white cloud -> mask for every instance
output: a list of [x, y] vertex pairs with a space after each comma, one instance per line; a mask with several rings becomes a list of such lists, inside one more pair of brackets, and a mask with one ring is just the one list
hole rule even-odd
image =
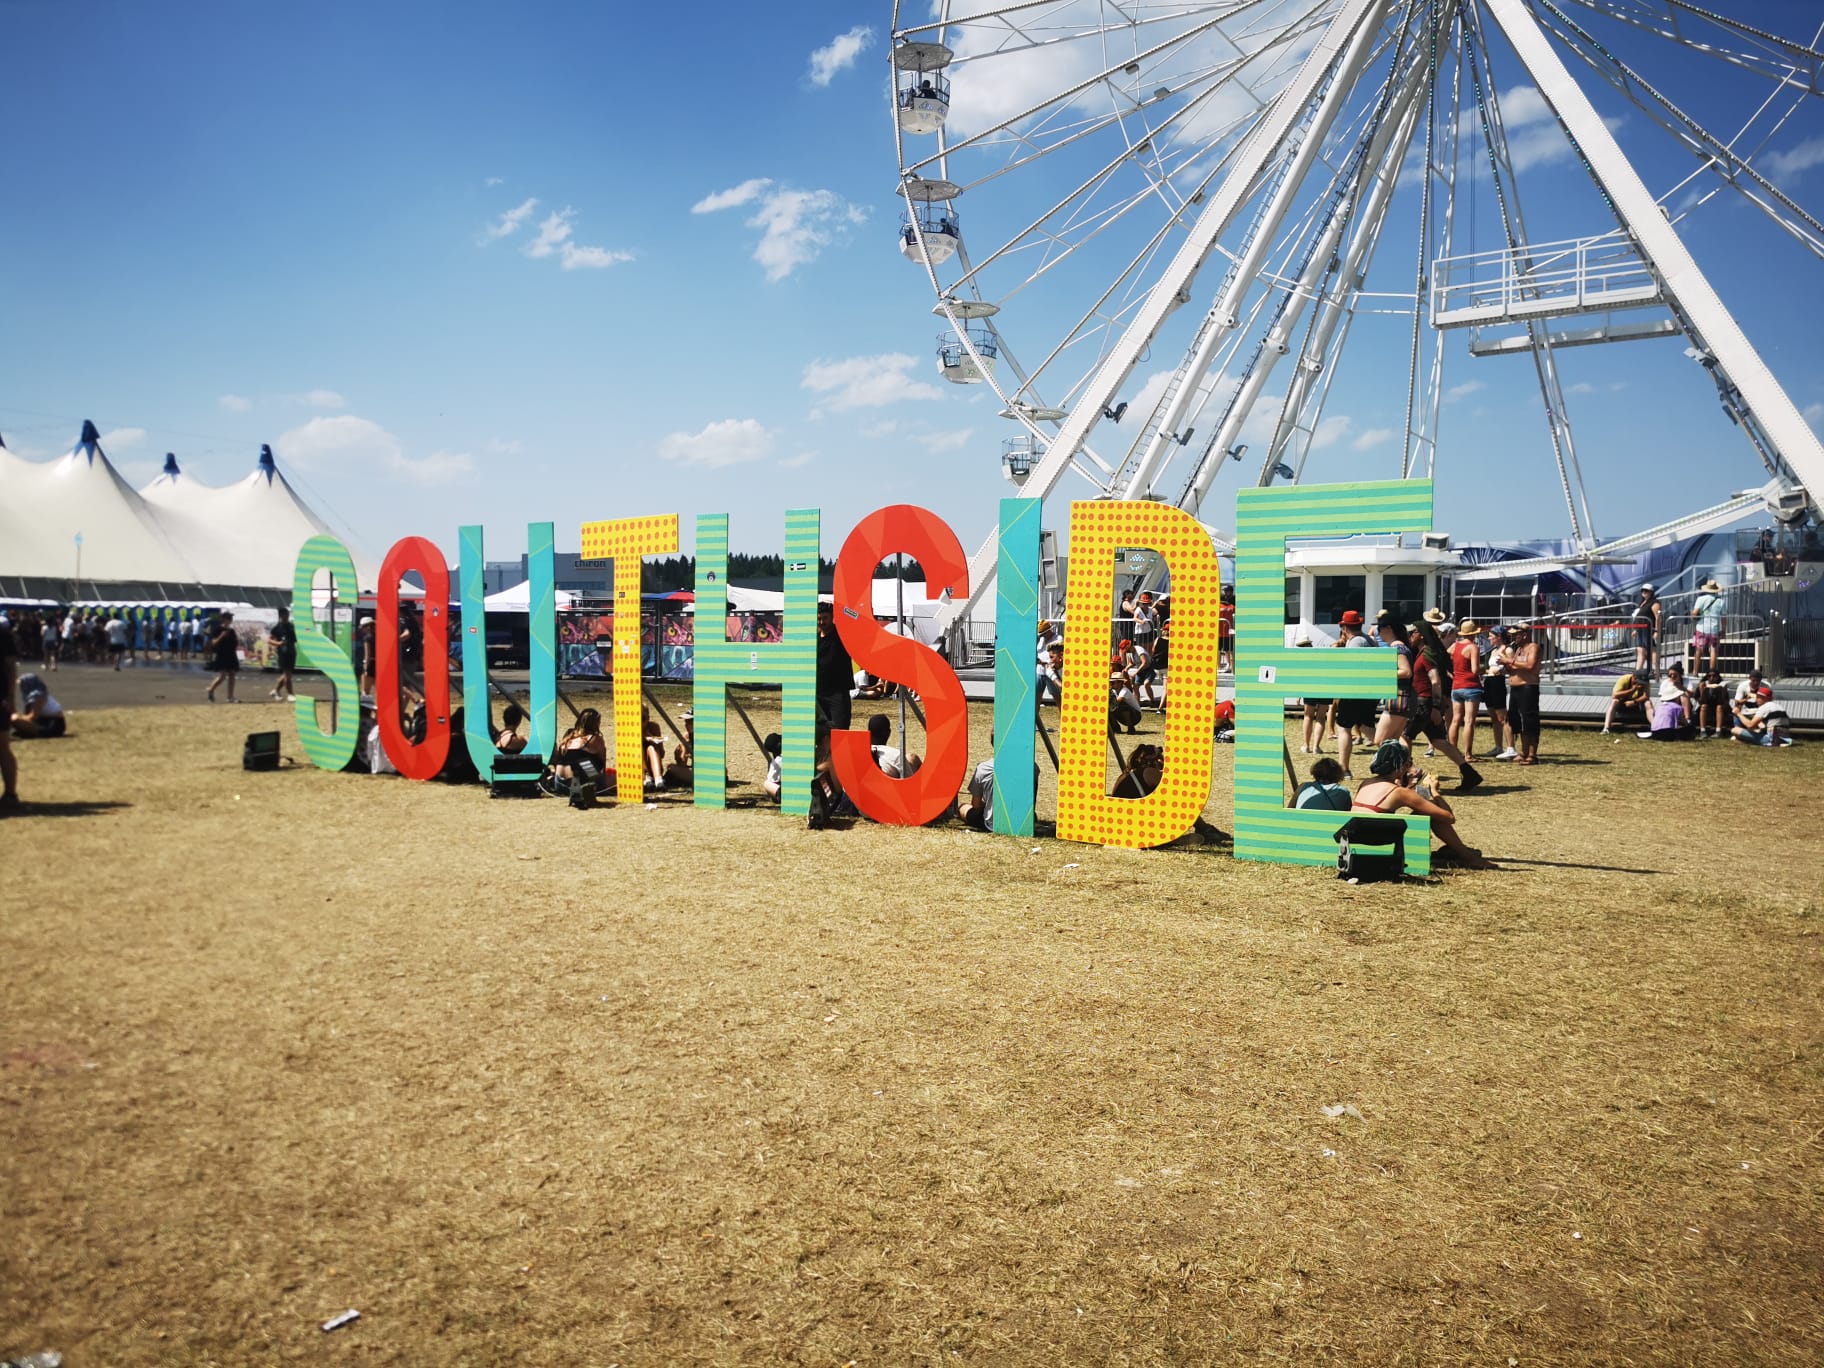
[[814, 86], [828, 87], [835, 75], [853, 65], [859, 55], [872, 41], [873, 31], [869, 26], [857, 26], [833, 39], [829, 44], [812, 52], [809, 61], [809, 79]]
[[338, 409], [346, 406], [346, 401], [340, 393], [332, 390], [318, 388], [291, 397], [294, 402], [315, 408]]
[[1343, 415], [1334, 415], [1322, 419], [1313, 433], [1310, 442], [1310, 450], [1315, 451], [1324, 449], [1343, 439], [1353, 427], [1352, 419]]
[[806, 466], [816, 458], [817, 453], [813, 451], [805, 451], [782, 459], [777, 463], [781, 469], [797, 469]]
[[403, 478], [420, 485], [429, 486], [455, 483], [467, 480], [475, 474], [475, 461], [466, 453], [456, 453], [438, 450], [422, 458], [413, 458], [401, 455], [390, 464], [394, 472]]
[[911, 439], [931, 454], [936, 455], [959, 450], [966, 446], [973, 435], [973, 427], [956, 431], [914, 435]]
[[398, 438], [376, 422], [352, 415], [329, 417], [318, 416], [282, 435], [275, 445], [285, 459], [302, 469], [319, 471], [337, 469], [383, 470], [403, 479], [423, 485], [454, 483], [474, 475], [475, 465], [469, 454], [438, 451], [424, 457], [408, 456]]
[[752, 258], [765, 268], [768, 280], [776, 281], [790, 275], [798, 267], [815, 259], [823, 248], [836, 241], [850, 227], [865, 222], [869, 212], [828, 190], [803, 191], [777, 187], [770, 178], [757, 177], [699, 200], [690, 211], [699, 215], [757, 203], [756, 213], [745, 221], [746, 226], [762, 230]]
[[1763, 159], [1762, 170], [1777, 180], [1792, 177], [1824, 163], [1824, 136], [1808, 138], [1791, 148], [1772, 153]]
[[1809, 423], [1815, 426], [1824, 421], [1824, 403], [1813, 403], [1805, 407], [1802, 411], [1802, 417]]
[[575, 209], [567, 207], [550, 215], [540, 224], [538, 236], [522, 249], [524, 255], [537, 260], [557, 255], [563, 270], [603, 268], [633, 260], [631, 252], [579, 245], [571, 241]]
[[848, 227], [864, 222], [868, 211], [847, 202], [830, 190], [801, 191], [780, 189], [766, 196], [746, 225], [763, 230], [752, 258], [762, 265], [770, 282], [788, 277], [796, 268], [816, 259], [822, 249], [838, 239]]
[[251, 409], [253, 405], [251, 399], [235, 394], [224, 394], [218, 397], [218, 405], [223, 409], [230, 412], [245, 412]]
[[874, 440], [891, 434], [898, 428], [898, 421], [894, 419], [883, 419], [861, 425], [858, 430], [861, 437], [865, 439]]
[[751, 419], [728, 419], [712, 422], [695, 434], [676, 432], [663, 437], [658, 445], [658, 453], [663, 459], [685, 465], [702, 465], [713, 469], [765, 459], [771, 455], [776, 445], [775, 436], [758, 421]]
[[485, 188], [492, 188], [500, 185], [504, 183], [504, 178], [496, 176], [492, 176], [484, 179], [483, 183]]
[[1450, 387], [1445, 391], [1444, 402], [1452, 403], [1482, 390], [1486, 387], [1485, 382], [1478, 380], [1470, 380]]
[[147, 436], [146, 430], [139, 427], [124, 427], [110, 430], [100, 434], [99, 443], [104, 452], [112, 452], [128, 450], [141, 444]]
[[882, 406], [912, 400], [937, 399], [943, 393], [937, 386], [914, 378], [909, 372], [918, 359], [908, 354], [893, 353], [831, 361], [817, 360], [806, 367], [800, 386], [819, 396], [819, 404], [835, 411]]
[[1588, 395], [1596, 392], [1596, 386], [1588, 382], [1575, 382], [1566, 389], [1567, 395]]
[[1370, 428], [1362, 431], [1351, 443], [1352, 450], [1367, 451], [1393, 440], [1399, 435], [1395, 430], [1388, 428]]
[[752, 202], [767, 188], [773, 184], [771, 178], [757, 177], [745, 181], [735, 187], [708, 195], [692, 206], [690, 212], [694, 214], [712, 213], [729, 208], [742, 206]]
[[485, 228], [481, 240], [483, 245], [512, 235], [530, 218], [538, 204], [537, 198], [528, 198], [518, 206], [503, 213], [499, 219]]
[[516, 439], [504, 439], [495, 437], [489, 439], [486, 445], [486, 449], [490, 454], [505, 455], [520, 455], [524, 453], [525, 447], [523, 441]]

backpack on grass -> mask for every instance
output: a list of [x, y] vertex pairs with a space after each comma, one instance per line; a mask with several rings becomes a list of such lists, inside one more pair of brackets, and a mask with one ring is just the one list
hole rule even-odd
[[[1355, 882], [1395, 881], [1404, 877], [1404, 839], [1407, 823], [1397, 818], [1357, 816], [1346, 823], [1333, 836], [1339, 846], [1338, 861], [1338, 878]], [[1362, 847], [1380, 847], [1378, 851]]]

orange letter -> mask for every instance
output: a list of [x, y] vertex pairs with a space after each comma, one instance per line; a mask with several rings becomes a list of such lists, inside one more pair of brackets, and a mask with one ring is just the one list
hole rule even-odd
[[845, 791], [863, 813], [883, 824], [922, 825], [942, 814], [958, 793], [968, 770], [967, 703], [955, 673], [935, 650], [887, 631], [873, 619], [873, 573], [885, 557], [902, 552], [912, 556], [924, 571], [927, 598], [936, 590], [968, 594], [968, 565], [954, 532], [935, 514], [913, 505], [894, 505], [869, 514], [849, 535], [838, 558], [833, 584], [834, 620], [844, 647], [862, 668], [910, 689], [922, 699], [926, 715], [927, 753], [922, 768], [904, 779], [892, 779], [874, 764], [867, 731], [839, 730], [831, 733], [832, 761]]

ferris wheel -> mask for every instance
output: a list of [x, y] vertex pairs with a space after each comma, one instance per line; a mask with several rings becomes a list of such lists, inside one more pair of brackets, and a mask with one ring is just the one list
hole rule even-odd
[[[1326, 406], [1338, 377], [1371, 365], [1388, 413], [1384, 444], [1353, 459], [1348, 479], [1437, 474], [1447, 366], [1503, 355], [1524, 357], [1539, 395], [1541, 464], [1562, 494], [1571, 543], [1589, 557], [1715, 529], [1765, 507], [1787, 521], [1810, 518], [1824, 492], [1824, 447], [1701, 269], [1686, 239], [1714, 203], [1745, 206], [1761, 229], [1810, 266], [1824, 264], [1824, 220], [1803, 202], [1800, 171], [1823, 158], [1824, 22], [1806, 0], [1103, 0], [941, 0], [894, 4], [891, 54], [903, 254], [928, 277], [942, 327], [935, 353], [945, 380], [991, 387], [1011, 425], [1004, 472], [1028, 496], [1043, 498], [1069, 481], [1087, 496], [1164, 499], [1196, 515], [1219, 483], [1297, 482], [1326, 442]], [[1713, 389], [1764, 483], [1656, 528], [1602, 537], [1587, 493], [1559, 356], [1569, 348], [1657, 339], [1685, 354], [1686, 378]], [[995, 572], [992, 542], [970, 564], [978, 596]], [[1617, 140], [1621, 124], [1659, 140], [1645, 152]]]

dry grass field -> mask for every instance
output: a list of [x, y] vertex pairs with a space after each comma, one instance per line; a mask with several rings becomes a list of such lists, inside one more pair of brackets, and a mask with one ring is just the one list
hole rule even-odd
[[[680, 799], [587, 812], [386, 777], [239, 770], [241, 734], [276, 725], [296, 755], [287, 708], [196, 706], [78, 711], [74, 738], [20, 745], [29, 813], [0, 823], [6, 1009], [0, 1020], [0, 1355], [57, 1347], [72, 1368], [301, 1362], [543, 1365], [1338, 1362], [1816, 1362], [1824, 1357], [1824, 910], [1824, 747], [1667, 746], [1551, 731], [1536, 769], [1491, 766], [1488, 790], [1456, 802], [1466, 835], [1505, 867], [1397, 887], [1340, 885], [1328, 871], [1242, 864], [1206, 845], [1145, 853], [983, 836], [962, 828], [812, 830], [765, 810], [697, 811]], [[730, 736], [735, 802], [752, 796], [759, 763], [743, 734]], [[1228, 827], [1228, 752], [1219, 748], [1211, 820]], [[362, 1318], [330, 1336], [318, 1324], [350, 1307]]]

